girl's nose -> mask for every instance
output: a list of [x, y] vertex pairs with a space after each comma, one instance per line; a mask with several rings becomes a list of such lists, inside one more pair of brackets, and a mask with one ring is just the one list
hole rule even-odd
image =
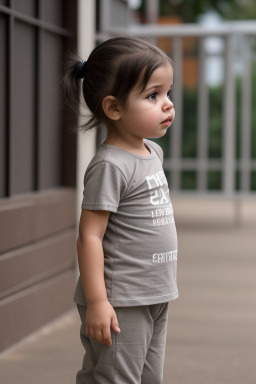
[[166, 111], [171, 110], [174, 106], [173, 102], [168, 98], [167, 99], [164, 104], [163, 106], [163, 110]]

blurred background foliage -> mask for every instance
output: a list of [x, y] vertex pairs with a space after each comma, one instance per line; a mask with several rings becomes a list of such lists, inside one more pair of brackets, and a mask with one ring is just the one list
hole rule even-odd
[[[210, 10], [214, 10], [225, 20], [252, 20], [256, 19], [256, 5], [255, 0], [183, 0], [160, 0], [159, 5], [159, 16], [177, 16], [182, 18], [183, 22], [188, 23], [192, 23], [197, 22], [199, 16], [205, 13]], [[145, 14], [146, 1], [142, 0], [139, 10], [142, 14]]]

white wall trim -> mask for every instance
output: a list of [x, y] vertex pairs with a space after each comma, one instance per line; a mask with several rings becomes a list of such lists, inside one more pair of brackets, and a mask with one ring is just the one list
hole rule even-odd
[[[78, 0], [78, 53], [82, 59], [87, 59], [90, 53], [93, 49], [95, 45], [95, 13], [96, 11], [95, 0]], [[94, 130], [84, 134], [85, 133], [78, 132], [77, 145], [77, 223], [78, 223], [81, 211], [81, 205], [83, 193], [83, 181], [84, 173], [91, 159], [95, 153], [96, 134]]]

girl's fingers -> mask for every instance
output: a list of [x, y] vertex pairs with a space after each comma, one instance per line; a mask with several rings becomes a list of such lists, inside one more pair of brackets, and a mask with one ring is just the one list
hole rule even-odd
[[111, 336], [110, 327], [106, 327], [108, 328], [104, 328], [102, 331], [102, 335], [104, 344], [109, 345], [107, 346], [111, 346], [112, 345], [112, 341]]
[[99, 327], [98, 329], [95, 329], [94, 332], [96, 341], [100, 343], [103, 343], [102, 331]]
[[93, 327], [86, 326], [86, 332], [90, 338], [94, 339], [98, 342], [102, 344], [105, 344], [111, 347], [112, 343], [110, 328], [98, 329], [98, 330], [93, 328]]
[[111, 326], [114, 331], [118, 333], [120, 332], [120, 330], [118, 320], [116, 316], [117, 315], [114, 315], [111, 320]]
[[89, 337], [93, 338], [94, 340], [95, 336], [95, 333], [93, 327], [88, 327], [88, 333]]

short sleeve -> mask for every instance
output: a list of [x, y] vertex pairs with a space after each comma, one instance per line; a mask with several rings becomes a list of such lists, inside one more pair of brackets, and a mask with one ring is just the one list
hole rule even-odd
[[91, 167], [86, 171], [84, 179], [84, 194], [81, 208], [91, 210], [103, 210], [112, 212], [116, 212], [119, 206], [120, 200], [125, 193], [127, 185], [126, 179], [123, 174], [118, 167], [110, 163], [106, 162], [101, 162]]

